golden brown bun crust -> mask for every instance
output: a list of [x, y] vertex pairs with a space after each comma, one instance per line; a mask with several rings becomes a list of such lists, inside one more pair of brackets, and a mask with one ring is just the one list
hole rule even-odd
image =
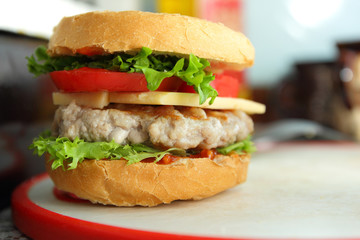
[[174, 14], [154, 13], [134, 11], [114, 12], [105, 11], [101, 12], [91, 12], [70, 17], [64, 17], [54, 30], [53, 36], [50, 39], [48, 51], [51, 56], [62, 55], [69, 55], [74, 54], [80, 49], [86, 47], [93, 47], [100, 48], [104, 54], [118, 52], [136, 52], [143, 47], [148, 47], [156, 53], [162, 53], [182, 56], [186, 56], [192, 53], [197, 56], [212, 61], [216, 64], [224, 65], [228, 68], [241, 69], [252, 65], [254, 60], [254, 48], [248, 39], [241, 33], [232, 30], [219, 23], [215, 23], [196, 18]]
[[225, 156], [219, 155], [213, 160], [206, 158], [185, 158], [172, 164], [166, 165], [151, 163], [138, 163], [126, 166], [126, 160], [84, 160], [76, 169], [64, 171], [60, 168], [53, 171], [51, 169], [51, 162], [47, 161], [46, 168], [55, 185], [61, 190], [72, 193], [81, 198], [90, 200], [91, 202], [121, 206], [133, 206], [137, 205], [146, 206], [154, 206], [164, 203], [169, 203], [175, 200], [185, 200], [192, 199], [197, 200], [211, 196], [223, 191], [245, 181], [247, 176], [247, 171], [250, 155], [239, 155], [235, 154], [230, 156]]

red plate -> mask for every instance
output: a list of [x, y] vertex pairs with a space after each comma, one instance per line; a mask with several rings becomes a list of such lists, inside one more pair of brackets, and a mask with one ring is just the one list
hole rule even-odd
[[199, 201], [180, 201], [152, 208], [136, 207], [130, 208], [96, 205], [82, 201], [69, 201], [63, 197], [57, 198], [54, 194], [52, 181], [45, 175], [41, 175], [20, 185], [13, 194], [12, 203], [14, 224], [24, 233], [34, 239], [193, 239], [330, 239], [360, 239], [360, 213], [359, 209], [360, 189], [360, 146], [355, 144], [306, 143], [277, 145], [267, 150], [261, 151], [254, 155], [250, 166], [248, 182], [214, 197]]

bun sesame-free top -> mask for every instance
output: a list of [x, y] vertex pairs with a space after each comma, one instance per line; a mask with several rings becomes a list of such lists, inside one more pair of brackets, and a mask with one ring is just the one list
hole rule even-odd
[[72, 55], [78, 53], [81, 49], [93, 47], [97, 49], [99, 53], [106, 54], [110, 54], [118, 52], [127, 52], [131, 53], [140, 51], [141, 47], [147, 47], [153, 50], [153, 53], [162, 54], [175, 55], [183, 57], [192, 53], [198, 57], [203, 58], [215, 63], [224, 65], [228, 68], [235, 69], [241, 69], [253, 65], [254, 57], [254, 49], [251, 43], [242, 33], [234, 31], [220, 23], [216, 23], [192, 17], [175, 14], [156, 13], [133, 11], [116, 12], [106, 11], [99, 11], [63, 18], [55, 29], [49, 43], [48, 52], [51, 56], [62, 55]]

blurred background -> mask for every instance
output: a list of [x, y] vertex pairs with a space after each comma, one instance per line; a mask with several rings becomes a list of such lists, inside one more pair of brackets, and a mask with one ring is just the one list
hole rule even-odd
[[47, 77], [34, 78], [27, 70], [25, 57], [30, 56], [38, 45], [46, 45], [53, 28], [63, 16], [68, 16], [94, 10], [138, 10], [156, 12], [180, 13], [222, 23], [235, 30], [243, 32], [247, 35], [255, 47], [256, 53], [255, 65], [250, 69], [236, 75], [241, 85], [239, 96], [249, 98], [267, 105], [267, 114], [253, 116], [256, 124], [255, 142], [266, 142], [305, 140], [360, 141], [360, 26], [360, 1], [354, 0], [183, 0], [72, 0], [2, 0], [0, 11], [0, 184], [1, 189], [0, 209], [9, 204], [9, 194], [18, 183], [34, 175], [44, 171], [43, 163], [28, 148], [32, 141], [41, 131], [49, 128], [55, 108], [52, 104], [51, 92], [55, 89]]

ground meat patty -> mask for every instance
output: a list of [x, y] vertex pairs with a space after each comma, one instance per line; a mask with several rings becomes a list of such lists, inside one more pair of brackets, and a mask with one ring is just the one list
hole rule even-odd
[[143, 143], [150, 142], [154, 145], [168, 148], [173, 147], [186, 149], [197, 148], [207, 149], [226, 146], [235, 142], [245, 139], [253, 130], [253, 123], [250, 117], [241, 111], [204, 110], [199, 108], [166, 106], [155, 106], [133, 105], [117, 104], [101, 110], [82, 107], [73, 103], [67, 106], [62, 106], [57, 109], [53, 125], [53, 134], [58, 136], [67, 137], [72, 140], [78, 137], [87, 141], [110, 141], [114, 139], [117, 143], [123, 144], [130, 143]]

